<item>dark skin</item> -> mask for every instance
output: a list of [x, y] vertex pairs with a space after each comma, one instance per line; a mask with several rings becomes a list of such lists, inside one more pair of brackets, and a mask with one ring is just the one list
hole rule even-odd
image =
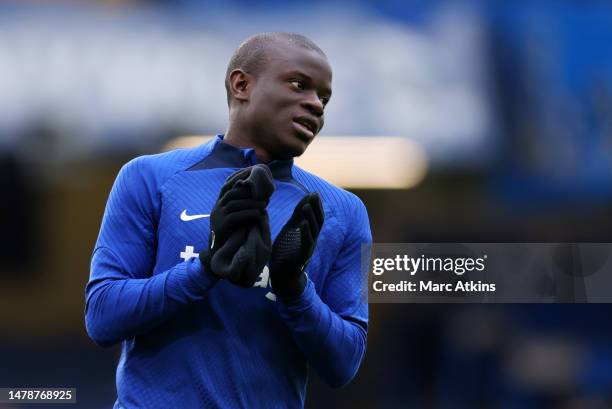
[[327, 58], [319, 52], [302, 47], [283, 43], [270, 45], [266, 53], [267, 59], [265, 65], [255, 77], [237, 68], [231, 72], [229, 78], [231, 97], [229, 125], [224, 139], [226, 143], [240, 147], [253, 147], [260, 162], [266, 163], [275, 159], [286, 159], [301, 155], [323, 127], [325, 107], [331, 96], [332, 71]]

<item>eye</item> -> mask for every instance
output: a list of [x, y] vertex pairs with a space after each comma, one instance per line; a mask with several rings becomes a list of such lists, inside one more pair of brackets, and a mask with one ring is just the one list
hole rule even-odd
[[303, 81], [295, 79], [291, 80], [288, 82], [294, 87], [300, 90], [302, 90], [304, 89], [304, 85]]

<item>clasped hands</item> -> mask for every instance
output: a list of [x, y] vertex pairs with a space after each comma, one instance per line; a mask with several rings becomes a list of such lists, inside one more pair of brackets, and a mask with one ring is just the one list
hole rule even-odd
[[273, 244], [271, 240], [269, 218], [266, 208], [275, 189], [271, 172], [265, 164], [260, 164], [237, 171], [229, 176], [225, 182], [210, 216], [209, 248], [200, 252], [200, 259], [205, 271], [221, 279], [226, 279], [239, 286], [247, 288], [253, 286], [266, 264], [268, 264], [272, 288], [276, 295], [282, 298], [295, 297], [303, 292], [307, 281], [304, 270], [312, 255], [324, 220], [324, 214], [319, 196], [316, 192], [305, 195], [296, 206], [291, 217], [281, 230]]

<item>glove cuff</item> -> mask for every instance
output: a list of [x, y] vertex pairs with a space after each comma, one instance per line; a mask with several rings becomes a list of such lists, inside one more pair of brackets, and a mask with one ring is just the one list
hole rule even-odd
[[296, 297], [302, 294], [307, 284], [307, 277], [305, 273], [301, 272], [297, 277], [290, 280], [272, 280], [271, 285], [274, 293], [279, 297], [283, 299], [288, 299]]

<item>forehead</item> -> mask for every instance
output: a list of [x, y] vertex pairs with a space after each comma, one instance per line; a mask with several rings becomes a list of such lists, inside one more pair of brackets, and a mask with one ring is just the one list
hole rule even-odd
[[300, 71], [309, 76], [324, 81], [331, 83], [332, 72], [331, 67], [326, 57], [319, 52], [299, 45], [295, 45], [280, 43], [269, 47], [266, 51], [267, 63], [264, 71], [276, 75], [280, 75], [294, 71]]

